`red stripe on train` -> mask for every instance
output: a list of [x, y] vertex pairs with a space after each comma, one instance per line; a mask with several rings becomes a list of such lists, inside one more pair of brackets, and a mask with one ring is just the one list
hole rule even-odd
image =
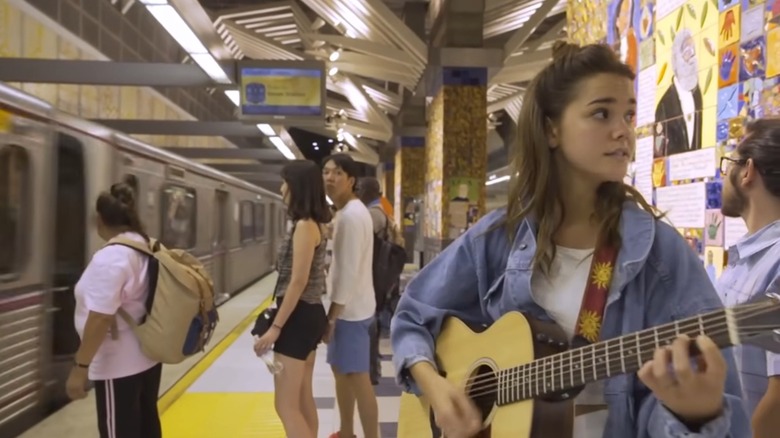
[[43, 303], [43, 292], [33, 292], [2, 299], [0, 299], [0, 313], [3, 313], [12, 311], [41, 304]]

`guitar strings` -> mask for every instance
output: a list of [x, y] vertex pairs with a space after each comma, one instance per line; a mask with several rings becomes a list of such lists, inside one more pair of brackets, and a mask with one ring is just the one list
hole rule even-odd
[[[508, 374], [514, 376], [504, 381], [515, 383], [521, 380], [528, 380], [523, 384], [528, 386], [530, 393], [536, 392], [540, 394], [543, 392], [538, 391], [532, 391], [533, 388], [537, 388], [540, 380], [544, 381], [547, 377], [559, 379], [563, 378], [565, 374], [573, 374], [573, 370], [567, 366], [557, 370], [547, 370], [544, 366], [544, 362], [553, 357], [566, 354], [566, 352], [541, 358], [539, 359], [540, 363], [535, 366], [528, 366], [531, 364], [524, 364], [516, 368], [524, 367], [528, 368], [528, 372], [523, 373], [514, 371]], [[486, 378], [471, 389], [475, 390], [493, 389], [486, 392], [478, 392], [470, 396], [475, 397], [501, 391], [496, 386], [496, 382], [501, 380], [501, 376], [496, 375], [496, 373], [481, 373], [468, 380], [473, 381], [484, 376], [491, 376], [491, 378]], [[602, 362], [598, 363], [594, 366], [586, 365], [585, 368], [591, 375], [595, 370], [598, 376], [598, 370], [600, 365], [606, 372], [606, 367], [625, 362], [625, 357], [621, 358], [613, 358], [606, 362]], [[716, 336], [728, 333], [728, 320], [716, 325], [713, 328], [711, 336]], [[752, 313], [756, 315], [767, 312], [772, 309], [762, 310], [746, 309], [742, 309], [738, 312]], [[643, 351], [645, 347], [651, 346], [651, 349], [655, 350], [655, 335], [651, 333], [653, 342], [644, 344], [638, 348]], [[669, 329], [664, 333], [659, 331], [659, 338], [673, 333], [676, 334], [676, 330]], [[594, 345], [601, 346], [607, 342], [583, 347], [584, 350]], [[555, 385], [552, 390], [542, 390], [545, 392], [554, 392]], [[649, 354], [651, 350], [646, 350], [643, 354]], [[551, 365], [555, 363], [555, 360], [550, 360]], [[747, 329], [741, 328], [740, 331], [745, 332]], [[710, 318], [711, 323], [716, 318]], [[694, 325], [686, 323], [681, 329], [687, 325]], [[583, 370], [577, 370], [579, 374]], [[722, 330], [725, 326], [726, 330]]]
[[[596, 363], [596, 365], [583, 365], [582, 369], [574, 370], [567, 366], [556, 369], [549, 369], [545, 367], [545, 361], [554, 366], [555, 360], [550, 360], [554, 355], [538, 359], [539, 363], [535, 366], [527, 366], [527, 372], [512, 372], [508, 374], [504, 374], [504, 378], [496, 373], [481, 373], [474, 378], [489, 376], [470, 388], [472, 392], [468, 395], [472, 398], [504, 391], [518, 391], [517, 386], [522, 380], [522, 393], [540, 395], [544, 393], [550, 393], [564, 390], [564, 384], [559, 389], [553, 383], [552, 387], [544, 383], [567, 378], [576, 372], [579, 376], [583, 372], [587, 375], [599, 375], [613, 365], [620, 363], [621, 359], [616, 358]], [[644, 346], [652, 346], [652, 349], [645, 350], [639, 355], [649, 355], [655, 347], [655, 341]], [[713, 332], [712, 336], [727, 333], [728, 329]], [[629, 363], [641, 365], [634, 356]], [[510, 388], [501, 388], [497, 385], [514, 385]], [[607, 375], [600, 378], [594, 378], [593, 381], [611, 377]], [[586, 358], [583, 362], [591, 362]], [[579, 385], [571, 385], [570, 389]]]
[[[511, 373], [513, 377], [504, 379], [503, 383], [506, 384], [510, 383], [515, 384], [524, 379], [523, 388], [527, 387], [529, 394], [536, 394], [526, 398], [530, 398], [546, 393], [556, 392], [555, 379], [563, 380], [565, 374], [573, 374], [572, 370], [566, 367], [564, 373], [559, 370], [548, 370], [542, 366], [536, 366], [528, 367], [530, 372], [524, 373]], [[496, 381], [501, 381], [501, 376], [497, 376], [493, 373], [483, 373], [474, 377], [478, 377], [487, 375], [492, 376], [481, 381], [471, 389], [476, 392], [469, 394], [472, 398], [505, 391], [512, 394], [517, 393], [518, 389], [516, 385], [511, 388], [500, 388], [496, 385]], [[605, 372], [608, 366], [610, 367], [624, 360], [620, 358], [615, 358], [608, 361], [597, 363], [595, 367], [587, 366], [588, 374], [592, 374], [594, 370], [598, 377], [600, 365]], [[713, 330], [712, 337], [723, 334], [728, 333], [728, 324], [722, 324], [721, 327], [726, 327], [726, 330]], [[543, 386], [545, 381], [549, 381], [553, 382], [552, 388]], [[607, 375], [593, 380], [602, 380], [611, 376]], [[566, 385], [561, 385], [558, 391], [563, 390]], [[540, 392], [539, 387], [540, 380], [543, 389]], [[552, 357], [551, 356], [539, 359], [542, 360]], [[578, 386], [573, 385], [566, 389], [568, 389]], [[646, 354], [651, 353], [647, 349]], [[637, 365], [642, 365], [637, 361]], [[576, 372], [580, 373], [581, 369]], [[551, 364], [555, 364], [553, 360]], [[525, 394], [525, 390], [521, 391]]]
[[[676, 335], [678, 331], [684, 331], [692, 328], [699, 329], [701, 325], [705, 325], [710, 323], [719, 319], [724, 319], [724, 323], [713, 326], [718, 329], [728, 325], [726, 314], [721, 311], [716, 311], [716, 313], [704, 314], [700, 323], [699, 319], [686, 321], [681, 325], [673, 326], [663, 325], [669, 327], [658, 332], [656, 337], [655, 329], [647, 329], [637, 332], [639, 336], [640, 342], [637, 348], [641, 349], [651, 344], [655, 350], [654, 343], [657, 338], [665, 338], [672, 334]], [[544, 360], [548, 360], [557, 356], [571, 355], [574, 351], [583, 351], [589, 349], [594, 352], [603, 351], [607, 351], [608, 344], [612, 343], [621, 338], [616, 338], [568, 350], [538, 359], [539, 361]], [[754, 309], [755, 305], [748, 308], [737, 309], [733, 312], [736, 319], [745, 318], [741, 313], [753, 313], [748, 317], [762, 314], [772, 310], [762, 308]], [[493, 372], [476, 374], [465, 382], [468, 384], [486, 375], [493, 375]], [[528, 363], [507, 369], [501, 370], [505, 372], [513, 368], [528, 367], [532, 364]], [[648, 344], [641, 343], [649, 339], [654, 342]], [[723, 334], [729, 331], [718, 332], [718, 334]], [[627, 334], [628, 338], [635, 334]], [[630, 342], [634, 342], [633, 338]]]
[[[515, 384], [524, 379], [523, 385], [529, 388], [529, 393], [555, 392], [555, 385], [552, 390], [532, 391], [537, 388], [542, 380], [542, 388], [545, 380], [564, 379], [566, 374], [571, 375], [575, 372], [569, 365], [550, 370], [544, 368], [544, 360], [553, 365], [556, 361], [551, 358], [558, 356], [563, 356], [577, 350], [592, 349], [596, 352], [599, 347], [605, 352], [608, 341], [601, 343], [575, 349], [538, 359], [539, 363], [535, 366], [530, 366], [533, 362], [514, 367], [515, 371], [505, 373], [513, 368], [493, 372], [481, 373], [467, 379], [467, 385], [481, 379], [476, 385], [470, 388], [472, 398], [497, 393], [502, 390], [497, 384], [498, 382]], [[653, 332], [644, 334], [639, 332], [639, 351], [632, 355], [631, 360], [636, 360], [633, 356], [649, 354], [656, 349], [655, 340], [657, 335]], [[699, 328], [706, 321], [703, 317], [701, 323], [697, 320], [685, 323], [676, 328], [671, 328], [658, 332], [659, 341], [663, 338]], [[719, 315], [710, 315], [707, 321], [711, 322], [724, 319], [722, 323], [716, 324], [709, 333], [713, 337], [729, 333], [729, 321], [724, 314], [718, 311]], [[606, 368], [626, 361], [625, 355], [597, 363], [593, 365], [586, 365], [582, 367], [589, 373], [598, 375], [599, 367]], [[771, 308], [748, 309], [733, 310], [736, 319], [754, 316], [771, 311]], [[745, 333], [750, 329], [740, 327], [738, 331]], [[518, 372], [521, 367], [527, 368], [527, 372]], [[583, 369], [577, 369], [576, 373], [582, 373]], [[500, 371], [505, 372], [503, 380]], [[561, 363], [569, 361], [557, 360]], [[645, 350], [646, 346], [652, 349]], [[652, 342], [643, 342], [648, 340]]]

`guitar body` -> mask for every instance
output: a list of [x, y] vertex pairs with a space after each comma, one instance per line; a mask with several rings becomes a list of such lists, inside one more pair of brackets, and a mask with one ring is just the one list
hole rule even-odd
[[[529, 319], [519, 312], [510, 312], [483, 331], [474, 330], [456, 318], [448, 318], [444, 323], [440, 334], [436, 341], [435, 353], [439, 369], [448, 381], [463, 389], [475, 402], [483, 413], [484, 427], [478, 438], [564, 438], [572, 436], [573, 410], [572, 400], [528, 400], [499, 407], [495, 403], [497, 393], [470, 387], [491, 385], [496, 388], [495, 376], [487, 377], [491, 380], [480, 383], [474, 376], [531, 362], [535, 359], [567, 349], [568, 343], [561, 329], [556, 325]], [[435, 426], [433, 413], [426, 398], [404, 393], [401, 398], [398, 429], [398, 438], [444, 438]]]

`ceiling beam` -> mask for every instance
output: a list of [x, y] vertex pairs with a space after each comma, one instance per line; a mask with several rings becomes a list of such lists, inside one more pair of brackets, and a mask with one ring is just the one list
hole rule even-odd
[[274, 161], [285, 162], [287, 161], [281, 153], [277, 149], [263, 148], [255, 148], [251, 149], [245, 148], [214, 148], [170, 147], [165, 149], [169, 152], [191, 159], [253, 159], [265, 161]]
[[321, 40], [334, 46], [340, 47], [360, 53], [370, 55], [375, 58], [387, 61], [387, 62], [403, 64], [421, 70], [419, 62], [409, 54], [395, 47], [365, 40], [350, 38], [338, 35], [310, 33], [301, 35], [311, 39]]
[[538, 50], [542, 44], [554, 41], [561, 37], [567, 23], [566, 24], [565, 13], [563, 18], [549, 29], [540, 37], [536, 39], [526, 47], [525, 52], [533, 52]]
[[545, 0], [542, 4], [524, 24], [520, 28], [516, 30], [504, 46], [504, 59], [507, 60], [519, 49], [523, 46], [523, 45], [536, 29], [546, 18], [552, 10], [559, 2], [559, 0]]
[[[0, 81], [11, 82], [104, 85], [163, 87], [221, 87], [196, 64], [192, 63], [184, 64], [171, 63], [125, 62], [82, 60], [33, 59], [25, 58], [0, 58]], [[234, 62], [224, 62], [220, 64], [230, 78], [235, 76]]]
[[302, 53], [296, 50], [287, 48], [273, 40], [265, 37], [257, 33], [249, 32], [243, 27], [230, 20], [223, 20], [219, 29], [223, 28], [229, 33], [237, 47], [244, 55], [254, 59], [283, 60], [300, 60], [313, 59], [310, 55]]
[[525, 89], [523, 89], [508, 95], [500, 98], [488, 103], [487, 113], [492, 113], [498, 111], [502, 109], [515, 100], [523, 97], [525, 93]]
[[168, 3], [172, 5], [178, 12], [181, 17], [198, 37], [198, 38], [207, 48], [217, 61], [221, 59], [231, 59], [232, 57], [229, 51], [226, 47], [214, 28], [213, 21], [207, 12], [202, 6], [198, 0], [168, 0]]
[[147, 135], [203, 136], [261, 137], [265, 137], [255, 125], [243, 123], [238, 121], [196, 121], [132, 119], [96, 119], [95, 122], [113, 129], [130, 134]]

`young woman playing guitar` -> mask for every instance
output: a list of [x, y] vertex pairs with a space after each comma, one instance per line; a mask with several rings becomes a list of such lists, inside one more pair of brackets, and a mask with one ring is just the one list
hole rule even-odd
[[[558, 325], [575, 347], [625, 335], [722, 308], [700, 260], [674, 228], [666, 224], [642, 196], [623, 181], [635, 151], [635, 112], [634, 74], [606, 45], [580, 47], [559, 43], [554, 47], [554, 60], [536, 76], [525, 94], [514, 153], [515, 171], [507, 207], [490, 213], [427, 265], [406, 288], [392, 322], [391, 336], [398, 381], [408, 392], [421, 395], [432, 411], [428, 432], [413, 432], [414, 436], [525, 438], [539, 435], [521, 428], [522, 415], [487, 418], [486, 410], [474, 400], [488, 393], [477, 389], [476, 374], [465, 380], [473, 384], [473, 398], [440, 370], [440, 335], [450, 316], [474, 325], [489, 326], [512, 311]], [[619, 344], [599, 358], [593, 353], [593, 374], [597, 374], [597, 361], [618, 366], [624, 373], [608, 374], [587, 385], [574, 400], [572, 435], [577, 438], [750, 437], [749, 423], [739, 397], [740, 389], [732, 356], [722, 353], [711, 337], [682, 334], [700, 332], [681, 329], [664, 344], [655, 331], [655, 347], [644, 352]], [[582, 368], [590, 365], [591, 355], [580, 361], [561, 362], [536, 371], [574, 380]], [[540, 338], [523, 338], [519, 332], [495, 350], [498, 355], [529, 347]], [[487, 378], [500, 382], [518, 378], [499, 373]], [[482, 346], [461, 344], [460, 355]], [[527, 385], [530, 394], [542, 394], [537, 381], [535, 390]], [[498, 406], [508, 394], [497, 394]], [[692, 361], [691, 350], [702, 353]], [[490, 368], [490, 357], [480, 362]]]

